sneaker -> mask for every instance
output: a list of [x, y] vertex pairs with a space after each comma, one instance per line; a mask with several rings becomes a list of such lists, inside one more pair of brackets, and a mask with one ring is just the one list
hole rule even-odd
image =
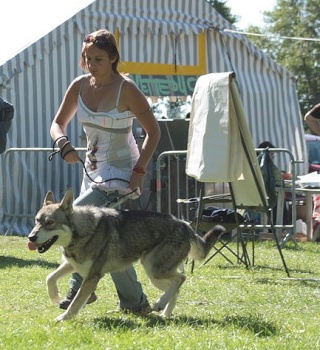
[[130, 313], [138, 315], [144, 317], [148, 315], [148, 314], [152, 312], [152, 309], [148, 301], [145, 301], [145, 302], [137, 307], [132, 308], [120, 307], [119, 307], [123, 312], [128, 314]]
[[[60, 309], [62, 309], [66, 310], [69, 306], [72, 301], [76, 295], [78, 290], [70, 289], [67, 294], [66, 298], [61, 301], [59, 305]], [[95, 293], [93, 292], [90, 296], [86, 304], [90, 304], [96, 301], [97, 299], [97, 297]]]

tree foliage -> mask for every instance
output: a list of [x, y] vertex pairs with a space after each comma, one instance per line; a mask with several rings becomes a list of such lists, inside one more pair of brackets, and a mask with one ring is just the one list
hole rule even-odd
[[238, 20], [237, 16], [232, 15], [231, 12], [231, 8], [226, 5], [226, 1], [222, 0], [206, 0], [211, 6], [225, 18], [232, 24], [234, 24], [239, 21]]
[[[265, 25], [261, 28], [256, 26], [249, 26], [245, 31], [256, 35], [249, 35], [249, 39], [253, 42], [271, 58], [285, 68], [295, 76], [297, 80], [297, 92], [302, 116], [315, 105], [320, 102], [320, 11], [319, 0], [277, 0], [273, 10], [264, 12], [264, 21]], [[231, 14], [231, 9], [226, 5], [226, 1], [220, 0], [206, 0], [222, 15], [231, 23], [236, 25], [238, 21], [237, 16]]]
[[[251, 26], [246, 31], [253, 33], [259, 33], [265, 36], [250, 36], [249, 39], [255, 43], [259, 48], [263, 50], [273, 59], [293, 74], [297, 80], [297, 90], [302, 116], [314, 105], [320, 102], [320, 74], [319, 70], [320, 60], [320, 41], [310, 40], [314, 39], [320, 40], [320, 11], [319, 0], [277, 0], [276, 4], [273, 10], [264, 13], [264, 17], [265, 27], [261, 28]], [[307, 40], [297, 38], [311, 39]]]

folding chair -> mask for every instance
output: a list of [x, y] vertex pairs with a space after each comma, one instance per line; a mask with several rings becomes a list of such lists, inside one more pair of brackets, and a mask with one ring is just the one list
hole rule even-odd
[[[203, 183], [210, 182], [225, 182], [229, 184], [231, 202], [234, 212], [241, 210], [254, 210], [263, 212], [267, 215], [282, 262], [288, 276], [289, 274], [272, 221], [264, 183], [249, 129], [246, 120], [240, 97], [235, 81], [235, 75], [232, 71], [225, 73], [216, 73], [200, 76], [197, 81], [192, 99], [186, 165], [186, 174]], [[242, 256], [248, 257], [246, 246], [243, 241], [242, 229], [245, 227], [237, 221], [236, 226], [238, 243], [243, 252], [236, 252], [237, 258], [243, 261]], [[200, 194], [199, 202], [198, 222], [195, 226], [197, 230], [202, 223], [202, 210], [204, 203], [204, 198]], [[210, 198], [214, 204], [216, 198]], [[249, 228], [253, 228], [253, 222]]]
[[[222, 195], [205, 197], [201, 199], [199, 207], [200, 214], [197, 217], [191, 224], [197, 232], [206, 232], [214, 225], [221, 225], [226, 229], [225, 234], [221, 235], [218, 241], [220, 245], [218, 248], [217, 244], [213, 247], [214, 253], [201, 265], [204, 266], [214, 257], [219, 254], [223, 256], [229, 263], [233, 264], [233, 262], [222, 250], [226, 250], [235, 258], [238, 263], [243, 263], [247, 268], [254, 265], [254, 226], [248, 214], [245, 210], [240, 210], [234, 211], [233, 209], [217, 207], [209, 205], [205, 208], [206, 204], [210, 204], [214, 203], [216, 206], [221, 201], [224, 203], [228, 202], [232, 204], [232, 199], [230, 194]], [[252, 243], [252, 255], [251, 260], [247, 249], [247, 245], [250, 240]], [[236, 250], [230, 248], [229, 243], [232, 242], [236, 242]]]
[[[199, 198], [183, 199], [179, 199], [176, 201], [180, 204], [193, 204], [197, 203], [198, 207], [196, 216], [189, 222], [195, 231], [202, 235], [211, 229], [215, 225], [221, 225], [225, 228], [225, 232], [219, 238], [217, 242], [213, 247], [214, 252], [201, 266], [205, 265], [215, 256], [219, 254], [225, 258], [229, 263], [234, 264], [234, 262], [230, 259], [235, 257], [237, 263], [243, 263], [247, 268], [254, 265], [254, 243], [253, 239], [254, 235], [254, 226], [245, 211], [235, 211], [229, 208], [211, 206], [210, 204], [232, 204], [232, 199], [230, 193], [203, 197], [202, 194], [204, 192], [202, 186]], [[253, 242], [252, 247], [252, 257], [251, 260], [247, 249], [247, 245], [249, 241]], [[228, 244], [236, 242], [236, 248], [230, 248]], [[191, 273], [194, 269], [194, 262], [192, 262]], [[180, 208], [180, 214], [182, 211]]]

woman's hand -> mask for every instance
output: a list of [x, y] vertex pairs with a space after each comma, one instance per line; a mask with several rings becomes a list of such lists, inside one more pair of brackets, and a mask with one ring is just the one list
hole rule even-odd
[[130, 180], [130, 184], [129, 186], [132, 191], [133, 191], [139, 188], [140, 194], [142, 194], [143, 190], [145, 175], [145, 174], [138, 173], [134, 171], [133, 170]]
[[64, 144], [60, 149], [60, 154], [63, 160], [67, 162], [68, 163], [75, 163], [81, 160], [79, 156], [77, 151], [75, 149], [70, 143], [69, 141], [68, 141], [64, 143]]

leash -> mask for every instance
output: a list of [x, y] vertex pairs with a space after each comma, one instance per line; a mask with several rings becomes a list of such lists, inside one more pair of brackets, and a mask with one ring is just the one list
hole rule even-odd
[[[61, 158], [64, 159], [67, 154], [71, 152], [76, 152], [76, 150], [72, 149], [64, 153], [63, 156], [61, 153], [65, 146], [70, 143], [67, 136], [61, 136], [54, 141], [52, 147], [52, 151], [49, 155], [48, 159], [50, 160], [48, 161], [52, 161], [54, 156], [58, 153], [60, 153], [61, 154]], [[92, 178], [89, 174], [85, 165], [84, 161], [80, 158], [80, 163], [81, 163], [84, 170], [85, 174], [89, 179], [91, 181], [97, 184], [102, 184], [110, 181], [117, 180], [125, 182], [129, 184], [130, 182], [124, 179], [118, 178], [112, 178], [100, 181], [97, 181]], [[112, 201], [106, 203], [108, 207], [111, 203], [115, 203], [126, 197], [131, 195], [136, 192], [139, 189], [137, 188], [125, 194], [114, 198]], [[62, 139], [63, 138], [67, 140], [66, 142], [61, 149], [55, 149], [56, 144], [58, 140]]]

